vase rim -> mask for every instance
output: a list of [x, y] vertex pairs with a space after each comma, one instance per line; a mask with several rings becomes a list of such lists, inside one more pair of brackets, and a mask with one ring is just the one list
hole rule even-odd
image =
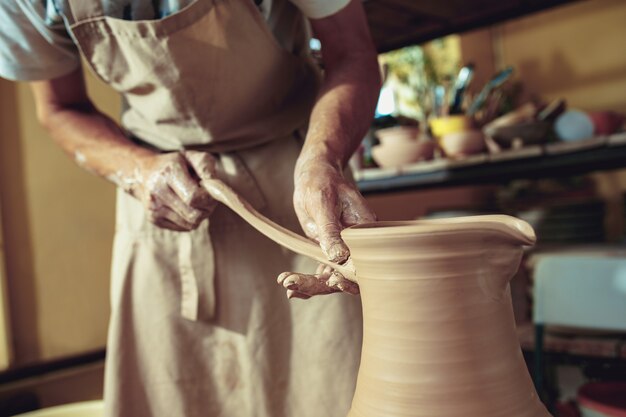
[[533, 229], [527, 222], [508, 215], [479, 215], [475, 216], [468, 216], [438, 219], [430, 219], [399, 221], [382, 221], [359, 224], [342, 230], [342, 236], [347, 239], [354, 238], [366, 238], [405, 237], [413, 235], [460, 233], [465, 232], [480, 232], [493, 231], [502, 233], [509, 236], [522, 245], [533, 245], [536, 241], [536, 236]]

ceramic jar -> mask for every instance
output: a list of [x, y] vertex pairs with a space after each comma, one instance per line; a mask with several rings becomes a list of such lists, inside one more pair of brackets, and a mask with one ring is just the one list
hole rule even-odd
[[508, 282], [518, 268], [523, 246], [534, 243], [534, 234], [531, 227], [523, 221], [506, 216], [478, 216], [472, 217], [405, 222], [382, 222], [350, 228], [342, 234], [351, 251], [363, 302], [364, 334], [363, 347], [356, 391], [349, 417], [544, 417], [550, 415], [539, 400], [526, 367], [516, 334], [510, 292]]
[[377, 130], [376, 135], [381, 143], [372, 148], [372, 156], [377, 164], [382, 168], [393, 168], [423, 160], [428, 160], [433, 158], [434, 154], [435, 144], [430, 139], [421, 137], [420, 132], [418, 127], [408, 126], [398, 126]]
[[473, 128], [473, 123], [471, 119], [464, 115], [453, 115], [430, 119], [430, 124], [433, 135], [437, 138], [437, 142], [440, 148], [446, 156], [453, 158], [459, 158], [483, 152], [486, 148], [484, 137], [481, 131]]

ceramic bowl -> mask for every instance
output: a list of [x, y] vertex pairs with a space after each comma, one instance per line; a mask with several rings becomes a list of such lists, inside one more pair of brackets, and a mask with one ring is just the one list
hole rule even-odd
[[500, 146], [504, 148], [510, 148], [515, 140], [520, 139], [526, 145], [541, 144], [547, 142], [550, 136], [552, 124], [546, 121], [530, 121], [508, 126], [489, 127], [485, 127], [484, 131], [485, 135], [489, 136]]
[[382, 168], [392, 168], [424, 160], [432, 159], [434, 154], [435, 146], [433, 141], [425, 139], [417, 140], [403, 142], [398, 142], [391, 145], [385, 143], [372, 147], [372, 156], [375, 162]]
[[439, 146], [448, 157], [460, 157], [480, 153], [484, 151], [486, 147], [484, 137], [481, 131], [477, 130], [467, 130], [464, 131], [446, 134], [442, 136], [438, 139]]
[[377, 130], [375, 134], [376, 136], [383, 145], [389, 145], [391, 146], [400, 143], [415, 142], [418, 137], [420, 132], [418, 127], [414, 126], [393, 126], [395, 127], [386, 128]]
[[461, 132], [472, 129], [472, 123], [471, 119], [464, 115], [454, 115], [452, 116], [448, 116], [431, 119], [429, 123], [433, 135], [437, 137], [441, 137], [448, 134]]

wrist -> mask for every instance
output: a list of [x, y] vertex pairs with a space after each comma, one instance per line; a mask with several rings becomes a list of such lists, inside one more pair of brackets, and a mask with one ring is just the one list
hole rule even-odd
[[308, 155], [305, 157], [297, 160], [294, 172], [294, 178], [297, 180], [304, 176], [315, 175], [319, 175], [323, 173], [342, 173], [341, 164], [329, 157], [317, 155]]
[[[138, 189], [146, 180], [147, 173], [151, 171], [155, 165], [157, 158], [159, 154], [151, 150], [144, 148], [132, 143], [121, 143], [118, 148], [100, 160], [106, 165], [106, 169], [102, 171], [104, 177], [133, 196], [138, 197]], [[104, 161], [111, 161], [108, 164]]]
[[151, 150], [140, 147], [133, 147], [133, 149], [129, 150], [128, 159], [133, 170], [141, 170], [139, 171], [149, 170], [156, 162], [159, 154]]
[[324, 143], [321, 143], [315, 146], [305, 146], [302, 151], [296, 162], [295, 171], [296, 175], [309, 170], [324, 167], [328, 169], [332, 169], [341, 173], [344, 164], [342, 159], [335, 151], [331, 149]]

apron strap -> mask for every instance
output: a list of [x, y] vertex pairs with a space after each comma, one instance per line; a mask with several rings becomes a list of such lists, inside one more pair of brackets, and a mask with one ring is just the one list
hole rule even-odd
[[[198, 316], [198, 303], [199, 299], [198, 284], [198, 278], [211, 280], [210, 286], [213, 287], [214, 273], [207, 277], [205, 276], [197, 277], [193, 262], [194, 258], [193, 247], [192, 233], [182, 233], [179, 239], [178, 256], [179, 270], [181, 282], [181, 313], [184, 318], [193, 321], [197, 320]], [[209, 255], [212, 259], [212, 246], [209, 244]]]
[[101, 17], [105, 15], [102, 5], [100, 0], [68, 0], [68, 6], [70, 10], [70, 13], [65, 13], [72, 24]]

